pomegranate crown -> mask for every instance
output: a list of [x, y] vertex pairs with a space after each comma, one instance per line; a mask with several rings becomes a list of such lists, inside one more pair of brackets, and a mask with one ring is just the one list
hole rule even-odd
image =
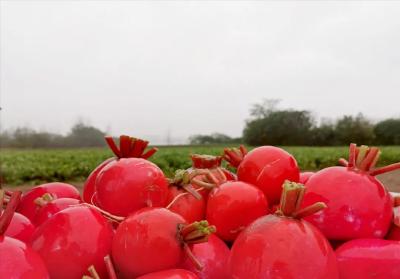
[[339, 159], [339, 164], [346, 167], [356, 169], [361, 171], [366, 172], [373, 176], [381, 174], [395, 170], [400, 168], [400, 162], [379, 168], [375, 168], [381, 154], [381, 151], [376, 147], [369, 147], [365, 145], [362, 145], [358, 147], [355, 143], [351, 143], [349, 149], [349, 157], [348, 162], [346, 159], [342, 158]]
[[201, 154], [192, 154], [191, 157], [192, 162], [192, 166], [195, 168], [202, 169], [207, 169], [216, 168], [221, 166], [222, 158], [222, 156], [217, 156]]
[[229, 163], [229, 165], [235, 168], [237, 168], [240, 164], [243, 159], [248, 152], [244, 145], [240, 145], [239, 148], [225, 148], [223, 152], [223, 159]]
[[108, 145], [115, 155], [116, 157], [121, 158], [140, 158], [147, 159], [151, 157], [155, 153], [159, 150], [155, 147], [151, 148], [145, 152], [146, 147], [148, 146], [149, 142], [141, 139], [132, 137], [125, 135], [121, 135], [119, 138], [119, 148], [111, 136], [106, 136], [105, 139]]
[[313, 204], [303, 208], [301, 206], [303, 199], [305, 191], [305, 186], [299, 183], [291, 182], [287, 180], [284, 183], [282, 187], [283, 189], [282, 193], [279, 207], [275, 213], [276, 215], [290, 217], [298, 219], [311, 215], [327, 207], [325, 203], [321, 202], [317, 202]]

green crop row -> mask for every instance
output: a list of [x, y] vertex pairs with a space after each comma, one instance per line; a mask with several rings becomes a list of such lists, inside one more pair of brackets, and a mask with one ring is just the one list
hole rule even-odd
[[[35, 184], [53, 181], [84, 181], [90, 172], [100, 163], [107, 158], [112, 156], [111, 152], [106, 149], [63, 149], [41, 150], [11, 149], [3, 149], [0, 154], [1, 174], [1, 178], [4, 183], [8, 185]], [[171, 176], [176, 169], [186, 168], [190, 167], [191, 163], [189, 157], [190, 153], [209, 154], [216, 155], [221, 153], [224, 147], [220, 146], [187, 146], [183, 147], [163, 147], [150, 159], [162, 169], [167, 176]], [[289, 152], [295, 156], [301, 169], [306, 170], [315, 170], [330, 166], [337, 164], [338, 157], [347, 157], [348, 147], [283, 147]], [[384, 165], [400, 161], [400, 146], [381, 148], [382, 153], [380, 161], [380, 165]]]

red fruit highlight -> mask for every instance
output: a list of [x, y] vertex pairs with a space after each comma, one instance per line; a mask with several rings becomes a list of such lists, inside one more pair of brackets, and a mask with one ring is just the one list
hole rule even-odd
[[380, 239], [357, 239], [346, 242], [336, 250], [337, 259], [340, 277], [342, 279], [352, 279], [356, 278], [369, 279], [396, 279], [400, 278], [400, 242]]
[[25, 243], [29, 242], [33, 233], [35, 229], [35, 227], [29, 219], [23, 215], [15, 212], [10, 223], [4, 235], [10, 237], [17, 239]]
[[215, 235], [210, 235], [208, 241], [203, 243], [195, 244], [193, 245], [192, 250], [193, 255], [194, 255], [204, 267], [199, 271], [189, 258], [185, 260], [182, 265], [183, 268], [191, 271], [197, 275], [201, 279], [216, 279], [229, 278], [228, 267], [228, 262], [230, 251], [226, 244], [219, 238]]
[[95, 201], [95, 194], [94, 196], [96, 190], [95, 185], [96, 180], [99, 173], [103, 168], [111, 162], [123, 158], [142, 158], [147, 159], [153, 155], [157, 150], [157, 148], [152, 148], [145, 152], [146, 147], [147, 147], [149, 142], [144, 140], [131, 137], [125, 135], [121, 135], [119, 139], [119, 149], [117, 146], [112, 137], [110, 136], [105, 137], [105, 139], [110, 148], [113, 152], [115, 156], [106, 160], [96, 167], [88, 177], [84, 185], [83, 194], [83, 200], [87, 203], [93, 203], [97, 205]]
[[34, 223], [37, 227], [38, 226], [42, 224], [49, 219], [54, 215], [60, 211], [72, 207], [70, 206], [78, 205], [81, 201], [77, 199], [69, 198], [63, 198], [51, 200], [47, 200], [47, 201], [40, 198], [35, 201], [40, 207], [37, 211], [37, 212], [34, 219]]
[[353, 143], [350, 147], [350, 158], [348, 163], [348, 167], [332, 167], [321, 170], [312, 176], [306, 183], [306, 191], [304, 199], [304, 207], [319, 201], [326, 202], [328, 209], [306, 218], [306, 220], [310, 222], [321, 230], [328, 239], [335, 240], [348, 240], [358, 238], [383, 238], [386, 234], [389, 228], [392, 217], [392, 204], [391, 197], [383, 185], [373, 175], [377, 172], [373, 168], [377, 161], [379, 154], [379, 150], [374, 147], [370, 148], [363, 146], [357, 149]]
[[124, 278], [132, 278], [149, 273], [177, 267], [181, 264], [185, 254], [192, 255], [188, 244], [198, 243], [207, 241], [207, 236], [214, 231], [214, 227], [209, 227], [207, 221], [198, 222], [188, 225], [182, 217], [164, 208], [144, 208], [127, 217], [118, 227], [112, 245], [112, 256], [116, 268]]
[[4, 232], [7, 231], [12, 221], [15, 210], [20, 200], [21, 192], [17, 191], [13, 192], [8, 192], [9, 198], [6, 209], [3, 211], [2, 205], [5, 200], [5, 195], [3, 190], [0, 190], [0, 260], [0, 278], [41, 279], [48, 279], [49, 277], [46, 267], [39, 255], [23, 242], [19, 240], [10, 237], [4, 236]]
[[96, 182], [96, 198], [99, 207], [113, 214], [121, 216], [126, 216], [144, 207], [161, 207], [166, 205], [168, 196], [168, 183], [162, 171], [154, 164], [144, 159], [138, 158], [122, 158], [106, 165], [99, 173]]
[[113, 157], [106, 160], [96, 167], [89, 175], [84, 184], [83, 191], [83, 198], [84, 202], [89, 203], [96, 204], [95, 200], [94, 202], [95, 192], [95, 183], [98, 175], [101, 170], [112, 161], [116, 160], [117, 159]]
[[228, 181], [213, 190], [209, 196], [207, 205], [206, 218], [211, 224], [216, 226], [217, 230], [216, 234], [225, 241], [234, 241], [239, 233], [246, 228], [246, 226], [261, 216], [268, 214], [268, 203], [262, 191], [256, 187], [247, 183], [236, 181]]
[[79, 205], [60, 211], [37, 228], [33, 235], [31, 244], [33, 249], [39, 253], [43, 259], [48, 269], [50, 275], [52, 279], [81, 279], [83, 275], [87, 274], [87, 268], [92, 264], [103, 279], [106, 273], [106, 269], [103, 258], [110, 252], [113, 231], [109, 223], [100, 213], [93, 209], [83, 205]]
[[1, 278], [35, 279], [46, 279], [50, 278], [45, 265], [43, 261], [39, 255], [31, 248], [24, 243], [16, 239], [8, 237], [0, 236], [0, 274]]
[[198, 199], [193, 196], [183, 189], [179, 189], [178, 187], [174, 186], [169, 186], [169, 193], [168, 204], [171, 205], [166, 207], [171, 211], [180, 215], [189, 223], [202, 220], [205, 218], [206, 201], [202, 198]]
[[325, 207], [323, 203], [318, 203], [303, 210], [300, 209], [300, 202], [305, 189], [302, 185], [293, 183], [285, 183], [280, 206], [276, 214], [261, 217], [248, 226], [237, 238], [233, 245], [229, 261], [230, 279], [249, 278], [266, 279], [270, 278], [323, 279], [338, 279], [338, 273], [335, 255], [328, 241], [315, 227], [305, 221], [297, 219], [315, 212]]
[[29, 192], [24, 193], [18, 206], [17, 211], [25, 216], [33, 222], [39, 206], [35, 204], [35, 200], [40, 197], [48, 193], [55, 198], [69, 198], [80, 199], [80, 195], [78, 190], [72, 185], [64, 183], [56, 182], [48, 183], [37, 186], [28, 191]]
[[[278, 203], [281, 195], [283, 181], [288, 180], [298, 182], [300, 174], [295, 158], [283, 149], [272, 146], [263, 146], [254, 149], [248, 153], [241, 152], [230, 149], [224, 151], [226, 155], [224, 158], [232, 165], [237, 167], [237, 172], [238, 180], [252, 184], [259, 188], [263, 191], [271, 206]], [[239, 155], [236, 158], [233, 154]]]

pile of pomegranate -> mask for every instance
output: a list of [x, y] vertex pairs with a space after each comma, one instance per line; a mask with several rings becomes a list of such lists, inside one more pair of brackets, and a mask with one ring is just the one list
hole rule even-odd
[[392, 196], [374, 176], [400, 168], [400, 163], [376, 168], [380, 153], [376, 147], [350, 145], [348, 160], [340, 158], [338, 165], [315, 172], [300, 172], [295, 158], [281, 148], [270, 146], [258, 147], [249, 152], [244, 148], [226, 148], [221, 156], [191, 154], [192, 167], [185, 170], [177, 170], [174, 177], [167, 178], [159, 167], [148, 160], [158, 149], [147, 149], [148, 141], [121, 135], [118, 145], [110, 136], [105, 139], [115, 155], [102, 163], [87, 177], [82, 196], [74, 186], [58, 182], [39, 185], [26, 192], [0, 190], [0, 278], [53, 279], [196, 279], [265, 279], [270, 278], [293, 279], [319, 279], [358, 278], [400, 279], [400, 199]]

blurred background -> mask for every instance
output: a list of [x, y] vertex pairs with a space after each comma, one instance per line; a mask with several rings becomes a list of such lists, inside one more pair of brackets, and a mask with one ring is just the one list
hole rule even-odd
[[[94, 167], [112, 154], [105, 147], [104, 135], [118, 136], [122, 133], [142, 138], [161, 148], [152, 159], [170, 176], [175, 169], [190, 167], [189, 153], [221, 154], [223, 146], [237, 146], [243, 142], [249, 147], [268, 144], [282, 146], [295, 155], [302, 170], [314, 170], [337, 163], [338, 157], [346, 157], [349, 142], [382, 146], [381, 165], [400, 161], [400, 16], [400, 2], [390, 1], [319, 2], [313, 1], [189, 1], [1, 1], [0, 70], [1, 133], [0, 137], [1, 181], [8, 185], [23, 185], [58, 180], [81, 183]], [[400, 173], [386, 178], [391, 185], [400, 184]]]

